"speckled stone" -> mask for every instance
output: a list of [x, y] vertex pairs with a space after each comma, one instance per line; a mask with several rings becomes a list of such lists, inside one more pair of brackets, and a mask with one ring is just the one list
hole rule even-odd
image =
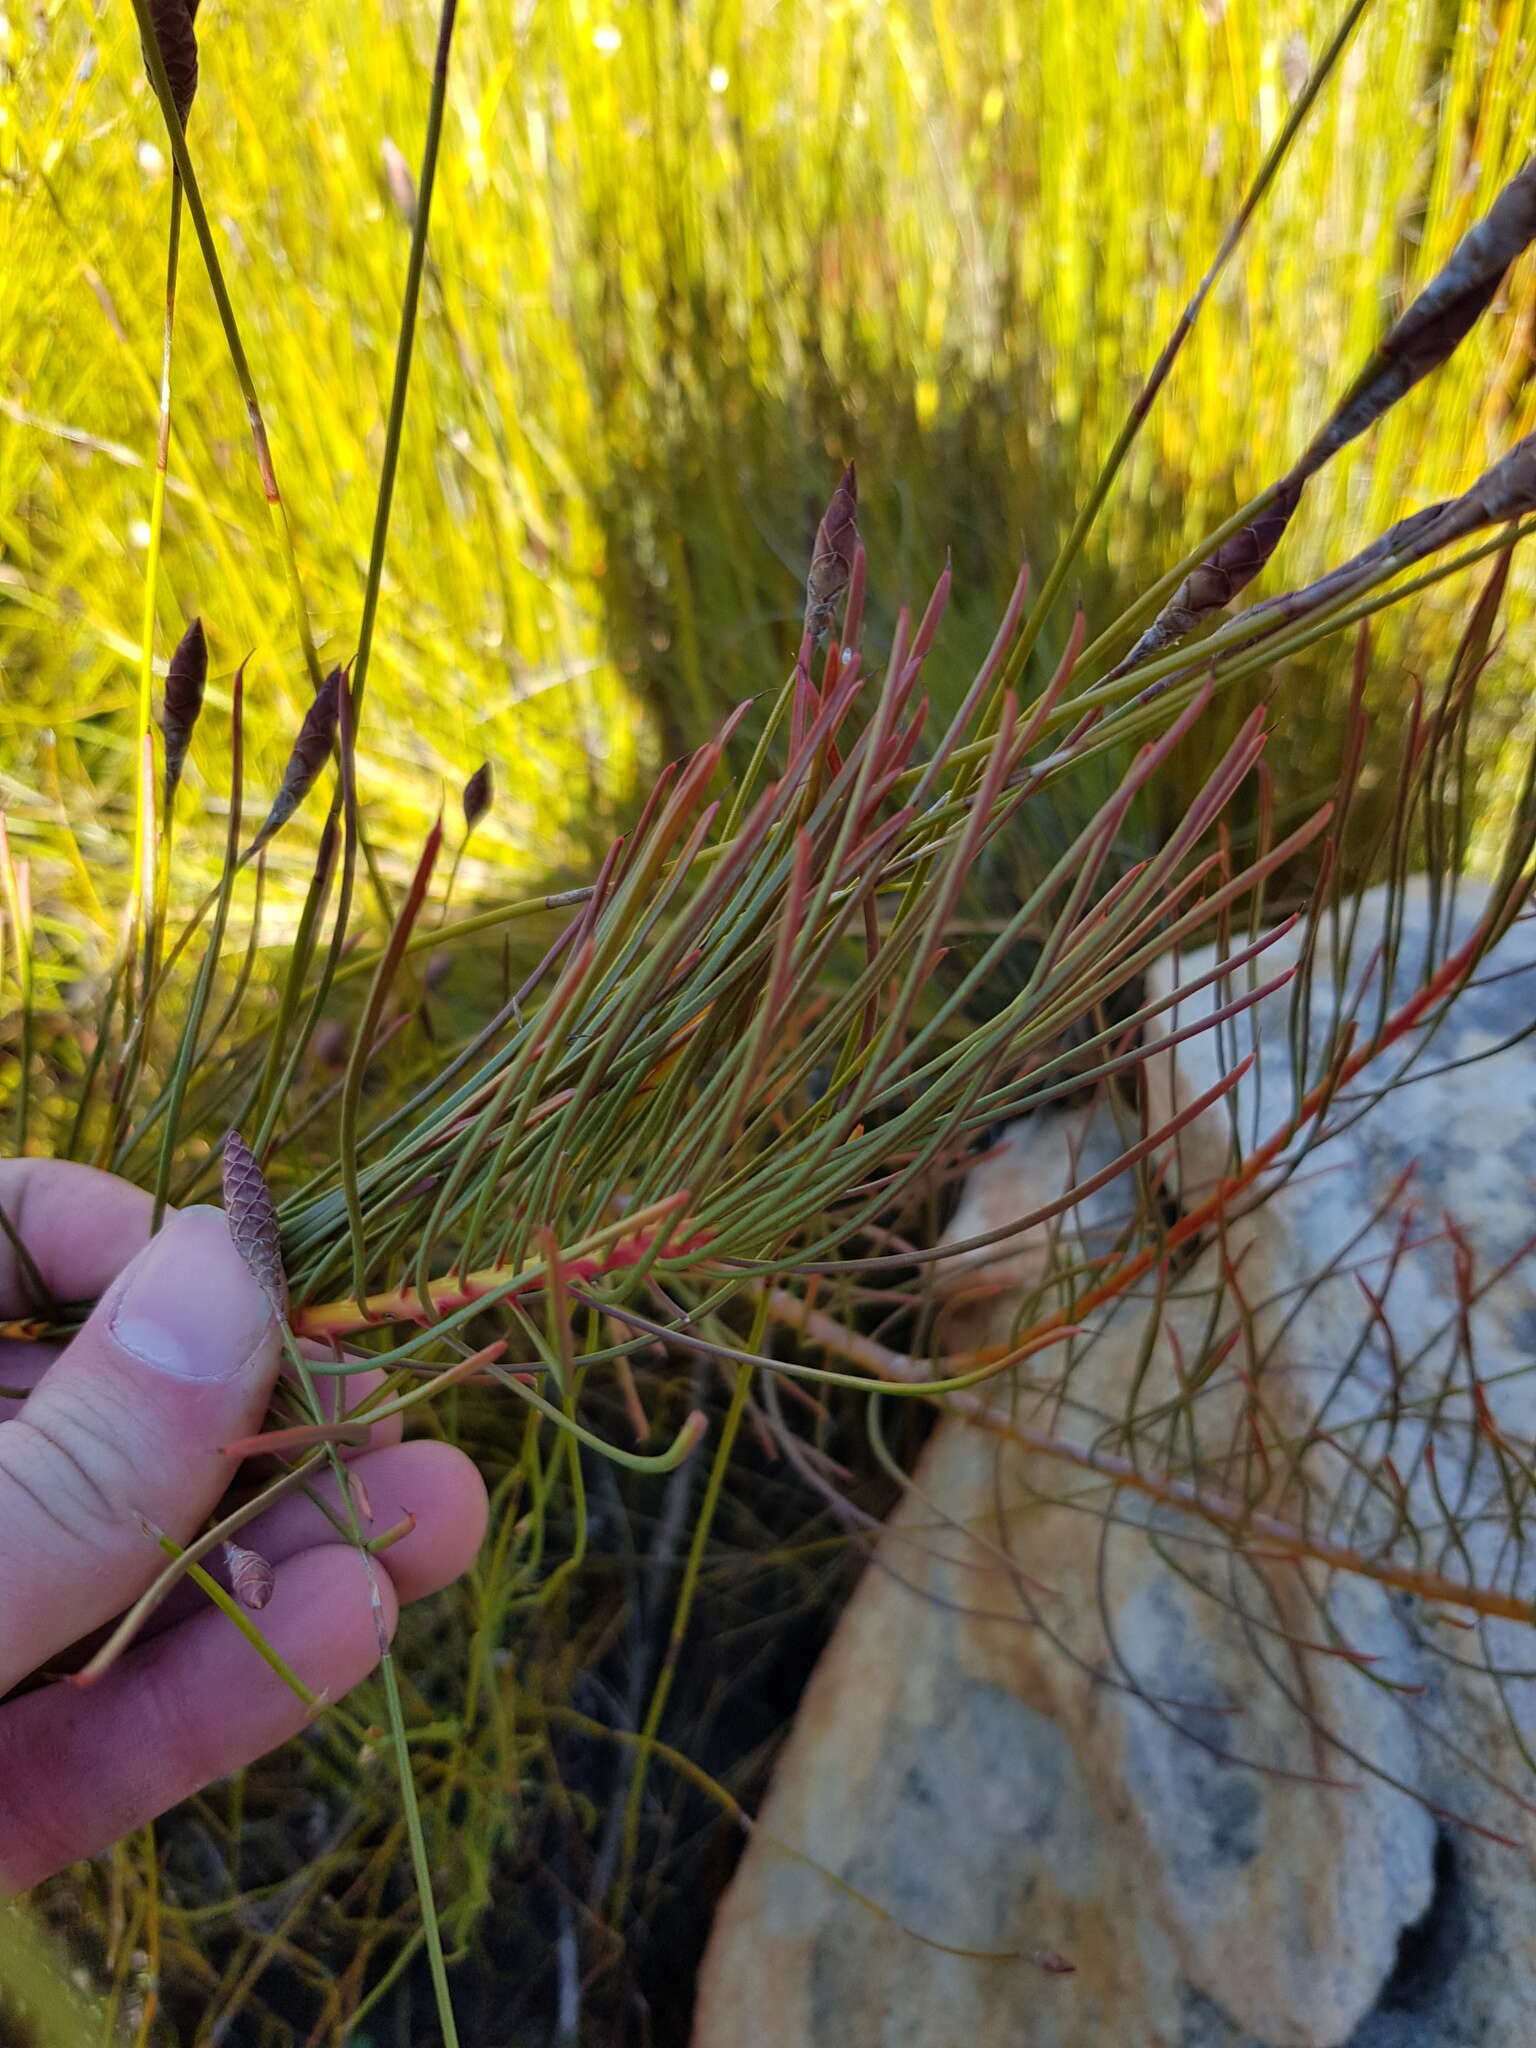
[[[1508, 1621], [1473, 1630], [1378, 1581], [1296, 1562], [954, 1417], [940, 1425], [812, 1680], [742, 1866], [722, 1905], [701, 1976], [694, 2048], [1390, 2048], [1491, 2048], [1536, 2038], [1536, 1811], [1523, 1740], [1536, 1747], [1536, 1679], [1490, 1680], [1488, 1664], [1536, 1671], [1536, 1633]], [[1434, 1532], [1454, 1504], [1461, 1542], [1426, 1541], [1424, 1564], [1536, 1594], [1536, 1572], [1513, 1541], [1498, 1438], [1528, 1446], [1536, 1429], [1536, 1257], [1536, 1049], [1536, 928], [1511, 930], [1437, 1029], [1408, 1036], [1354, 1082], [1346, 1125], [1167, 1281], [1119, 1301], [1073, 1342], [1069, 1375], [1050, 1352], [991, 1397], [1023, 1424], [1114, 1450], [1133, 1412], [1140, 1458], [1364, 1551], [1402, 1554], [1386, 1457], [1421, 1528]], [[1163, 1050], [1149, 1069], [1147, 1111], [1155, 1121], [1198, 1097], [1250, 1050], [1256, 1065], [1224, 1103], [1198, 1116], [1158, 1164], [1185, 1212], [1294, 1110], [1292, 1001], [1305, 1002], [1314, 1053], [1340, 1019], [1334, 975], [1320, 966], [1228, 1027]], [[1108, 1252], [1131, 1209], [1123, 1178], [1046, 1224], [946, 1260], [966, 1336], [998, 1338], [1064, 1298], [1061, 1268]], [[1110, 1162], [1141, 1130], [1136, 1112], [1103, 1102], [1027, 1120], [972, 1174], [948, 1241], [996, 1233]], [[1384, 978], [1399, 1001], [1476, 916], [1471, 892], [1447, 920], [1420, 885], [1394, 933], [1379, 892], [1358, 902], [1343, 1005], [1369, 1029]], [[1155, 971], [1163, 1032], [1179, 1032], [1235, 990], [1190, 991], [1215, 960], [1198, 954]], [[1213, 1332], [1231, 1348], [1182, 1410], [1170, 1405]], [[1255, 964], [1259, 982], [1300, 956], [1296, 930]], [[1407, 1057], [1422, 1078], [1374, 1099]], [[1468, 1360], [1486, 1383], [1478, 1427]]]

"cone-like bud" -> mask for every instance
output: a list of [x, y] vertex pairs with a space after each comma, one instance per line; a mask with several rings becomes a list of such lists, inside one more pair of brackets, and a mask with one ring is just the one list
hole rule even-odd
[[275, 1578], [273, 1567], [267, 1559], [255, 1551], [230, 1540], [223, 1544], [224, 1561], [230, 1574], [232, 1591], [239, 1602], [250, 1611], [261, 1611], [269, 1602], [273, 1593]]
[[230, 1131], [223, 1148], [222, 1190], [229, 1231], [236, 1248], [280, 1320], [285, 1320], [288, 1312], [288, 1288], [282, 1259], [277, 1211], [261, 1168], [238, 1131]]
[[198, 0], [154, 0], [149, 0], [149, 12], [179, 119], [184, 128], [197, 91], [199, 65], [197, 40], [194, 28]]
[[165, 752], [163, 809], [168, 818], [192, 736], [203, 705], [208, 661], [206, 638], [200, 617], [191, 620], [170, 660], [164, 694], [161, 721]]
[[807, 584], [805, 630], [818, 645], [829, 635], [837, 605], [849, 585], [858, 544], [856, 475], [854, 463], [849, 462], [816, 532]]
[[1190, 572], [1112, 676], [1124, 674], [1178, 643], [1211, 613], [1226, 606], [1258, 575], [1277, 547], [1301, 496], [1300, 482], [1287, 484], [1250, 524], [1232, 536]]
[[261, 829], [247, 851], [247, 858], [268, 842], [296, 810], [313, 785], [333, 748], [338, 721], [340, 693], [346, 687], [344, 673], [338, 666], [325, 678], [307, 711], [289, 757], [279, 789]]
[[493, 792], [491, 765], [487, 760], [473, 773], [464, 786], [462, 801], [466, 836], [471, 832], [490, 808]]

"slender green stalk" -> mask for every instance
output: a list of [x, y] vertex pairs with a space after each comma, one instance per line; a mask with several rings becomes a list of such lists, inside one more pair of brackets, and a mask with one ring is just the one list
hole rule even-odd
[[389, 1993], [403, 1976], [426, 1939], [427, 1929], [425, 1921], [404, 1940], [388, 1966], [351, 2009], [350, 2030], [354, 2038], [366, 2038], [363, 2025], [368, 2015]]
[[290, 526], [278, 483], [263, 414], [201, 189], [159, 47], [149, 0], [132, 0], [151, 82], [161, 106], [170, 145], [204, 261], [229, 355], [246, 407], [260, 480], [272, 517], [298, 636], [313, 686], [319, 690], [322, 674], [299, 574]]
[[144, 948], [141, 1002], [148, 1005], [153, 999], [157, 945], [169, 867], [171, 819], [164, 819], [164, 856], [159, 865], [159, 890], [151, 891], [147, 878], [151, 856], [153, 761], [147, 745], [152, 719], [153, 660], [159, 572], [169, 462], [175, 305], [182, 211], [182, 190], [180, 172], [173, 169], [167, 247], [166, 276], [159, 407], [141, 629], [138, 699], [135, 733], [138, 762], [132, 873], [146, 882], [140, 898]]
[[442, 830], [440, 818], [430, 833], [409, 892], [375, 976], [352, 1049], [342, 1090], [339, 1136], [339, 1160], [350, 1231], [354, 1297], [361, 1303], [367, 1291], [368, 1248], [358, 1178], [358, 1114], [364, 1077], [373, 1052], [382, 1010], [413, 926], [422, 909], [440, 845]]
[[180, 1112], [196, 1055], [203, 1020], [221, 956], [222, 943], [239, 864], [238, 860], [242, 818], [243, 730], [243, 670], [237, 672], [233, 688], [229, 817], [225, 856], [214, 919], [177, 1048], [167, 1100], [153, 1192], [154, 1202], [151, 1229], [157, 1232], [164, 1217], [172, 1171], [182, 1137]]
[[175, 1588], [190, 1563], [203, 1559], [276, 1501], [305, 1484], [323, 1461], [323, 1454], [317, 1450], [304, 1457], [182, 1547], [179, 1556], [160, 1570], [153, 1582], [128, 1609], [90, 1659], [69, 1681], [81, 1688], [91, 1685], [116, 1662], [150, 1617]]
[[459, 2037], [453, 2008], [439, 1921], [434, 1901], [433, 1875], [422, 1823], [411, 1763], [398, 1677], [388, 1639], [381, 1626], [381, 1671], [390, 1732], [416, 1888], [422, 1911], [422, 1920], [443, 2048], [458, 2048]]
[[458, 0], [442, 0], [434, 61], [431, 90], [396, 351], [396, 358], [379, 480], [354, 675], [354, 715], [360, 720], [368, 675], [397, 474], [442, 129], [445, 111], [449, 61]]
[[35, 1028], [35, 954], [29, 866], [14, 857], [4, 816], [0, 812], [0, 897], [11, 925], [20, 999], [19, 1069], [16, 1086], [12, 1149], [19, 1156], [26, 1153], [30, 1129]]
[[[446, 96], [448, 62], [457, 0], [443, 0], [416, 215], [397, 347], [396, 364], [379, 486], [356, 664], [349, 696], [350, 719], [343, 744], [350, 750], [366, 687], [397, 469], [425, 255], [427, 231]], [[444, 2048], [457, 2048], [458, 2037], [402, 1705], [388, 1629], [384, 1626], [373, 1564], [367, 1553], [345, 1467], [333, 1447], [330, 1453], [373, 1592], [390, 1733]], [[374, 992], [349, 1072], [345, 1102], [351, 1104], [354, 1132], [343, 1131], [344, 1163], [353, 1166], [345, 1182], [352, 1213], [356, 1291], [363, 1292], [363, 1255], [355, 1176], [355, 1095], [368, 1054], [376, 1008], [397, 964], [414, 915], [413, 909], [397, 923], [396, 936], [376, 975]], [[290, 1342], [289, 1353], [318, 1420], [323, 1418], [308, 1361]], [[248, 393], [254, 433], [260, 422], [253, 395]], [[320, 671], [308, 648], [317, 685]], [[258, 436], [258, 454], [266, 445], [263, 431]], [[268, 496], [275, 500], [277, 487], [272, 479]], [[419, 910], [420, 893], [410, 901]]]
[[[245, 1638], [274, 1673], [313, 1714], [322, 1711], [327, 1704], [285, 1661], [228, 1591], [197, 1562], [186, 1557], [183, 1547], [165, 1532], [156, 1530], [155, 1536], [160, 1548], [173, 1559], [183, 1563], [186, 1574]], [[354, 1737], [361, 1742], [367, 1734], [355, 1720], [350, 1727]]]
[[[388, 1727], [410, 1850], [444, 2048], [455, 2048], [458, 2040], [435, 1901], [431, 1866], [422, 1825], [389, 1627], [386, 1625], [375, 1564], [362, 1525], [350, 1471], [334, 1443], [324, 1449], [346, 1513], [349, 1534], [369, 1584], [388, 1718]], [[285, 1327], [283, 1348], [316, 1422], [328, 1419], [315, 1379], [312, 1365]]]
[[240, 1122], [252, 1130], [252, 1148], [258, 1158], [265, 1157], [327, 988], [327, 975], [324, 968], [311, 997], [308, 1027], [295, 1032], [293, 1027], [326, 905], [339, 818], [344, 818], [343, 877], [327, 966], [345, 944], [356, 843], [351, 806], [346, 801], [352, 766], [348, 734], [341, 738], [341, 779], [321, 836], [319, 856], [307, 890], [292, 950], [279, 992], [277, 1014], [267, 1037], [267, 1051], [253, 1099]]
[[[1190, 299], [1117, 434], [1104, 463], [1039, 591], [1004, 669], [999, 690], [1017, 682], [1118, 475], [1209, 296], [1286, 159], [1321, 90], [1338, 65], [1370, 0], [1351, 0], [1340, 23], [1312, 71], [1264, 159], [1208, 270]], [[1191, 557], [1198, 561], [1216, 542], [1209, 538]], [[1239, 519], [1224, 530], [1234, 532], [1246, 521]], [[1179, 579], [1163, 579], [1171, 592]]]
[[[623, 1820], [621, 1862], [613, 1893], [612, 1916], [621, 1925], [626, 1915], [638, 1845], [639, 1822], [650, 1759], [671, 1689], [698, 1587], [703, 1558], [751, 1388], [753, 1371], [749, 1364], [735, 1368], [732, 1395], [693, 1530], [662, 1666], [653, 1688], [627, 1790]], [[753, 1335], [754, 1348], [760, 1347], [767, 1322], [767, 1305], [760, 1303]]]

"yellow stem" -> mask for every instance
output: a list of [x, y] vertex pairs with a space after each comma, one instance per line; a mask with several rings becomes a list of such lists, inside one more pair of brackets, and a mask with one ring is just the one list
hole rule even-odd
[[153, 832], [153, 750], [149, 740], [152, 711], [153, 659], [158, 579], [167, 488], [171, 419], [171, 389], [175, 302], [182, 206], [182, 182], [178, 171], [172, 178], [170, 226], [168, 232], [165, 300], [157, 430], [143, 599], [135, 737], [138, 761], [132, 877], [141, 894], [141, 909], [146, 935], [154, 931]]
[[[542, 1286], [550, 1261], [534, 1258], [523, 1264], [503, 1263], [462, 1275], [450, 1272], [428, 1282], [424, 1288], [413, 1282], [359, 1300], [349, 1297], [295, 1309], [291, 1321], [296, 1337], [323, 1340], [362, 1331], [378, 1324], [405, 1321], [434, 1322], [477, 1301], [499, 1299], [524, 1288], [533, 1289]], [[651, 1251], [655, 1240], [642, 1236], [649, 1226], [674, 1218], [692, 1199], [684, 1190], [593, 1231], [577, 1245], [556, 1255], [560, 1270], [567, 1278], [581, 1280], [636, 1260]], [[601, 1247], [615, 1245], [605, 1259]], [[614, 1241], [631, 1240], [630, 1249]]]

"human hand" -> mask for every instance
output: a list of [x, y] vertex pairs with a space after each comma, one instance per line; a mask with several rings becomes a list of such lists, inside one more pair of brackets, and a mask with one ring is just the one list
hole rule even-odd
[[[61, 1300], [98, 1299], [87, 1325], [61, 1350], [0, 1341], [0, 1384], [26, 1396], [0, 1399], [0, 1892], [21, 1889], [118, 1837], [299, 1732], [307, 1707], [205, 1599], [166, 1604], [115, 1665], [88, 1690], [56, 1682], [6, 1701], [9, 1690], [125, 1610], [166, 1562], [146, 1522], [184, 1542], [196, 1533], [230, 1480], [231, 1466], [218, 1447], [258, 1430], [280, 1368], [280, 1336], [267, 1301], [231, 1241], [222, 1211], [202, 1206], [171, 1214], [150, 1240], [151, 1198], [124, 1182], [82, 1165], [27, 1159], [0, 1163], [0, 1205], [51, 1292]], [[337, 1699], [378, 1662], [373, 1579], [392, 1631], [400, 1604], [436, 1592], [468, 1568], [483, 1536], [487, 1499], [476, 1469], [458, 1449], [431, 1441], [403, 1443], [386, 1423], [351, 1464], [384, 1528], [415, 1512], [416, 1528], [368, 1566], [310, 1499], [291, 1494], [239, 1532], [275, 1569], [274, 1593], [259, 1617], [263, 1635], [312, 1690]], [[10, 1238], [0, 1233], [0, 1319], [30, 1312], [23, 1271]]]

